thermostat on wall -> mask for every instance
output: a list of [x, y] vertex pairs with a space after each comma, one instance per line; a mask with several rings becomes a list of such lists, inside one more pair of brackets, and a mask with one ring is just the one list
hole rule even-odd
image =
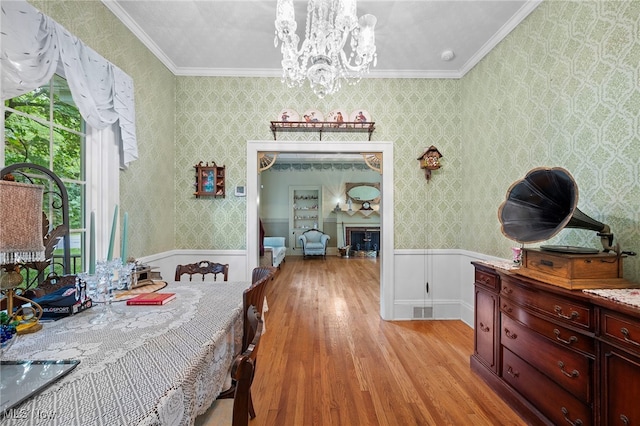
[[246, 194], [245, 190], [245, 186], [236, 186], [235, 189], [235, 196], [240, 197], [244, 197]]

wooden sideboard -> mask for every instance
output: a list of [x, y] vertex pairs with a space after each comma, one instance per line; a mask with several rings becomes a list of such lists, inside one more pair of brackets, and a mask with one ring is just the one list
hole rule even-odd
[[569, 290], [479, 262], [472, 262], [475, 267], [475, 314], [474, 353], [470, 359], [471, 368], [489, 384], [493, 390], [530, 424], [566, 424], [579, 426], [596, 425], [640, 425], [640, 309], [577, 290]]

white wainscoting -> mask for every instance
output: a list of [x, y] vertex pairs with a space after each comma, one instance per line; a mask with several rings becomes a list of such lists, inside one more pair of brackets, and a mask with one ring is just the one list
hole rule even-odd
[[[159, 271], [164, 281], [174, 281], [176, 266], [180, 264], [190, 264], [205, 260], [225, 264], [229, 264], [229, 270], [228, 281], [249, 281], [251, 278], [251, 272], [247, 270], [247, 258], [245, 250], [191, 250], [183, 249], [169, 251], [139, 258], [139, 262], [155, 267], [154, 271]], [[213, 275], [207, 275], [205, 280], [213, 280]], [[201, 279], [201, 275], [194, 275], [193, 279]], [[188, 276], [182, 278], [188, 281]]]
[[[472, 328], [474, 324], [474, 269], [471, 261], [498, 261], [503, 259], [463, 250], [449, 249], [437, 250], [411, 249], [394, 251], [394, 261], [393, 300], [389, 302], [393, 307], [393, 320], [448, 319], [462, 320]], [[157, 268], [153, 271], [159, 271], [164, 280], [170, 281], [174, 279], [176, 265], [193, 263], [204, 260], [230, 264], [229, 281], [248, 281], [252, 273], [248, 269], [246, 250], [188, 250], [184, 249], [165, 252], [139, 258], [141, 262]], [[429, 292], [426, 291], [426, 282], [429, 282]], [[208, 276], [207, 280], [213, 279]]]

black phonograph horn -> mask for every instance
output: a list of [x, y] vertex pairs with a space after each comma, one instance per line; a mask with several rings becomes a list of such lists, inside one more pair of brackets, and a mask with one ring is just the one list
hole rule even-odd
[[560, 168], [537, 168], [528, 172], [524, 178], [512, 184], [507, 192], [507, 198], [501, 205], [498, 212], [502, 233], [507, 237], [520, 243], [532, 243], [548, 240], [565, 228], [578, 228], [596, 231], [601, 240], [605, 253], [611, 250], [620, 251], [613, 247], [613, 235], [608, 226], [589, 217], [577, 208], [578, 196], [578, 188], [573, 178], [567, 170]]

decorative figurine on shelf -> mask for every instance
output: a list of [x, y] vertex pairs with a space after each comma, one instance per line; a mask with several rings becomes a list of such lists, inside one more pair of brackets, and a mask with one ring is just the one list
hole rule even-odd
[[349, 198], [348, 203], [348, 211], [351, 212], [352, 210], [352, 202], [351, 198]]
[[512, 247], [513, 259], [514, 264], [519, 266], [520, 264], [521, 266], [522, 258], [522, 248], [518, 247]]
[[432, 145], [419, 157], [417, 159], [420, 163], [420, 167], [425, 170], [425, 177], [429, 183], [431, 176], [431, 171], [441, 168], [440, 159], [442, 155], [435, 146]]

